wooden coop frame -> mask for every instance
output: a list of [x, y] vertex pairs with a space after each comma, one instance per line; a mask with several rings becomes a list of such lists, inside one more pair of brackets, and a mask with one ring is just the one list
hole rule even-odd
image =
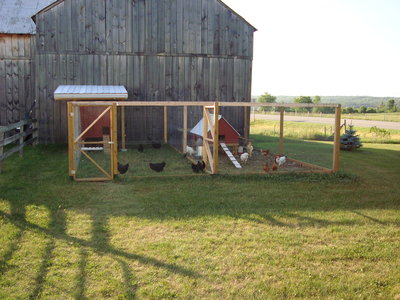
[[[73, 101], [68, 103], [68, 108], [69, 116], [74, 106], [110, 106], [112, 110], [114, 118], [113, 133], [114, 131], [113, 139], [112, 164], [113, 166], [112, 175], [107, 178], [95, 178], [94, 181], [113, 180], [113, 175], [118, 174], [116, 165], [118, 160], [117, 145], [117, 108], [121, 108], [121, 145], [122, 150], [126, 148], [125, 133], [125, 118], [124, 107], [132, 106], [141, 107], [163, 107], [164, 138], [164, 143], [168, 144], [168, 125], [167, 118], [168, 116], [167, 107], [183, 107], [183, 127], [182, 149], [174, 149], [179, 152], [186, 153], [188, 126], [188, 112], [187, 108], [190, 106], [198, 106], [203, 107], [204, 132], [210, 132], [211, 137], [204, 135], [203, 142], [203, 159], [210, 167], [209, 174], [219, 174], [218, 170], [219, 156], [218, 152], [219, 146], [219, 137], [218, 114], [220, 107], [244, 107], [244, 111], [245, 137], [248, 138], [250, 113], [249, 108], [254, 107], [278, 107], [280, 111], [280, 123], [279, 154], [284, 154], [284, 108], [330, 107], [335, 109], [335, 124], [332, 169], [331, 169], [289, 158], [288, 159], [303, 166], [312, 168], [312, 170], [300, 172], [302, 173], [333, 173], [339, 171], [340, 159], [340, 150], [341, 108], [341, 104], [310, 104], [290, 103], [286, 104], [280, 103], [225, 102], [166, 102], [156, 101], [152, 102], [136, 101], [111, 101]], [[69, 140], [70, 174], [73, 167], [73, 163], [71, 163], [73, 147], [73, 137], [72, 139], [69, 125]], [[73, 118], [69, 121], [73, 124]], [[86, 182], [91, 179], [85, 179]]]

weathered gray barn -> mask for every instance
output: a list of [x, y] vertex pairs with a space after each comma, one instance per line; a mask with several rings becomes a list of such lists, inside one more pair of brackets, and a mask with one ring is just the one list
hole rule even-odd
[[34, 99], [34, 78], [33, 74], [34, 70], [32, 62], [34, 47], [36, 27], [30, 17], [39, 10], [50, 4], [53, 1], [47, 0], [13, 1], [7, 0], [0, 0], [0, 125], [4, 125], [16, 122], [22, 119], [29, 109]]
[[[124, 85], [129, 93], [130, 101], [250, 101], [254, 27], [219, 0], [58, 0], [36, 13], [33, 18], [36, 24], [36, 32], [34, 42], [27, 36], [24, 43], [27, 51], [19, 50], [14, 53], [26, 59], [22, 65], [8, 67], [6, 57], [0, 56], [0, 85], [1, 123], [8, 123], [20, 117], [35, 96], [39, 103], [36, 116], [39, 120], [40, 138], [44, 143], [67, 142], [66, 103], [53, 101], [53, 93], [59, 84], [79, 84]], [[127, 140], [143, 140], [147, 135], [162, 136], [163, 123], [159, 121], [163, 111], [158, 108], [126, 108]], [[245, 127], [243, 107], [220, 112], [242, 134]], [[17, 97], [14, 87], [10, 95], [9, 81], [16, 73], [18, 78], [25, 78], [18, 91], [23, 97]], [[199, 113], [194, 109], [189, 112], [189, 126], [193, 125], [200, 119], [193, 117]], [[18, 101], [24, 104], [19, 103], [19, 112], [9, 116], [10, 102], [17, 106]], [[5, 49], [0, 55], [11, 52]], [[6, 102], [2, 96], [2, 92], [6, 94]], [[18, 1], [26, 4], [31, 0]], [[181, 122], [177, 117], [174, 122]]]

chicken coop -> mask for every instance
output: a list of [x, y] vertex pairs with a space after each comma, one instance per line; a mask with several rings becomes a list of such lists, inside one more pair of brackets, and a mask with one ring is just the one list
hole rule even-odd
[[[255, 174], [299, 172], [304, 173], [312, 172], [321, 173], [336, 172], [339, 168], [340, 130], [340, 105], [279, 104], [279, 136], [275, 138], [257, 133], [257, 129], [247, 128], [243, 131], [249, 135], [239, 133], [223, 116], [222, 111], [226, 112], [238, 106], [243, 108], [244, 119], [249, 117], [248, 110], [254, 106], [272, 106], [277, 104], [266, 104], [239, 102], [134, 102], [126, 101], [127, 93], [124, 87], [106, 87], [86, 86], [72, 87], [64, 86], [57, 89], [55, 93], [55, 100], [69, 100], [68, 105], [69, 175], [79, 181], [97, 181], [112, 180], [115, 175], [126, 172], [126, 176], [180, 176], [208, 174]], [[330, 106], [335, 108], [336, 114], [333, 141], [320, 147], [321, 154], [316, 154], [315, 144], [308, 142], [293, 146], [293, 141], [285, 136], [284, 107], [310, 107], [320, 107]], [[129, 107], [134, 109], [138, 107], [157, 108], [163, 111], [162, 117], [157, 120], [163, 128], [163, 134], [161, 138], [149, 135], [145, 141], [127, 145], [126, 134], [144, 125], [138, 119], [133, 129], [125, 124], [124, 110]], [[190, 121], [190, 108], [202, 111], [202, 117]], [[331, 157], [330, 166], [318, 164], [321, 157]], [[200, 170], [195, 166], [203, 163], [205, 167]], [[246, 122], [251, 127], [254, 123]], [[121, 165], [125, 169], [121, 172]]]

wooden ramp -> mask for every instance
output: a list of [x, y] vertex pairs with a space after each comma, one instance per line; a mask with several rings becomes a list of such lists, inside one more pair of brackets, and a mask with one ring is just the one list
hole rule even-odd
[[236, 159], [228, 148], [225, 143], [220, 143], [220, 145], [227, 155], [228, 157], [235, 166], [235, 167], [239, 169], [242, 168], [238, 161]]

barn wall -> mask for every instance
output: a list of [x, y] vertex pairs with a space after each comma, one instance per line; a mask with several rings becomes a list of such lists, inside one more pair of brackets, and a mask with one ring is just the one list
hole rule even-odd
[[[59, 102], [55, 103], [52, 93], [59, 84], [116, 84], [126, 86], [129, 94], [129, 100], [154, 101], [250, 101], [253, 33], [254, 29], [216, 0], [128, 0], [124, 1], [110, 0], [66, 0], [51, 9], [36, 15], [37, 33], [37, 83], [36, 92], [40, 100], [40, 135], [43, 142], [65, 142], [67, 137], [66, 104]], [[150, 135], [156, 138], [162, 138], [162, 108], [126, 108], [127, 140], [144, 140]], [[243, 127], [243, 109], [229, 110], [229, 116], [224, 116], [240, 131]], [[178, 126], [182, 121], [174, 117], [174, 122]], [[198, 113], [198, 109], [189, 112], [189, 116]], [[199, 120], [189, 120], [193, 125]]]
[[34, 79], [32, 75], [31, 46], [31, 42], [34, 42], [30, 35], [22, 35], [0, 34], [0, 125], [5, 125], [16, 122], [24, 118], [34, 99], [33, 91]]

